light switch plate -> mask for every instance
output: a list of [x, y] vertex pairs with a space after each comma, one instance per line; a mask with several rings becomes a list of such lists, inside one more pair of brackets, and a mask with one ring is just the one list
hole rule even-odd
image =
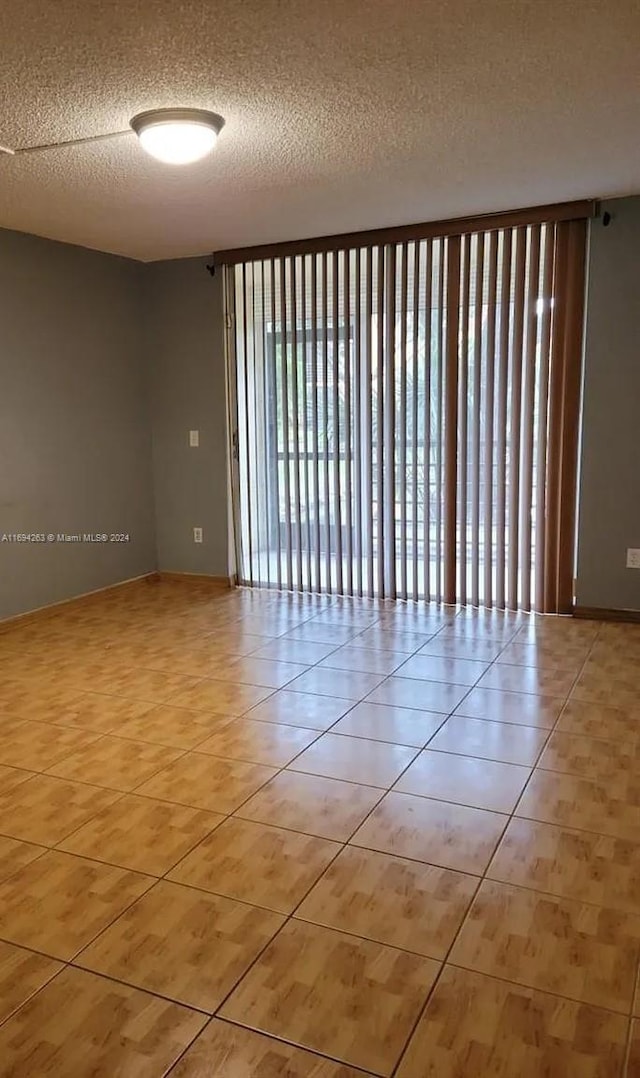
[[640, 569], [640, 549], [636, 548], [627, 548], [627, 554], [626, 567], [632, 569]]
[[189, 443], [190, 447], [199, 447], [199, 430], [190, 430], [189, 435]]

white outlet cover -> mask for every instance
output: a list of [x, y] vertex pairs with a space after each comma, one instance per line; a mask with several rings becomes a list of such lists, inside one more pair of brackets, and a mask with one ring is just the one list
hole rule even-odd
[[203, 543], [203, 529], [200, 527], [194, 527], [193, 530], [194, 543]]
[[199, 447], [199, 430], [190, 430], [189, 435], [189, 443], [190, 447]]
[[627, 554], [626, 567], [632, 569], [640, 569], [640, 548], [627, 548]]

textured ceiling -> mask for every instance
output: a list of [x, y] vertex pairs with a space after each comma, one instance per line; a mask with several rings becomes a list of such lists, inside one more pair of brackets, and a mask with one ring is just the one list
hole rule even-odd
[[319, 0], [3, 0], [0, 11], [0, 144], [19, 147], [125, 129], [134, 113], [160, 106], [191, 105], [223, 113], [227, 122], [214, 154], [197, 165], [172, 169], [145, 156], [132, 134], [105, 142], [13, 158], [0, 156], [0, 225], [146, 260], [207, 253], [215, 249], [580, 198], [640, 192], [640, 2], [633, 0]]

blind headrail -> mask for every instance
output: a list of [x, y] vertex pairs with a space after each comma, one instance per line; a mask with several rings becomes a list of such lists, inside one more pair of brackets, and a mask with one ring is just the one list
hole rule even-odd
[[428, 222], [268, 244], [222, 250], [213, 254], [214, 265], [220, 266], [302, 255], [325, 253], [356, 248], [363, 248], [481, 232], [525, 226], [591, 218], [599, 214], [598, 200], [581, 200], [519, 209], [511, 211]]

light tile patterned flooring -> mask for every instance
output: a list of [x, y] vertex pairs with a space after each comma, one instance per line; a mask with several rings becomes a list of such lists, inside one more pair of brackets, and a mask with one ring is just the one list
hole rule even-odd
[[639, 1078], [640, 1064], [640, 627], [363, 600], [216, 590], [193, 584], [144, 582], [0, 632], [0, 1074], [14, 1078], [360, 1078]]

